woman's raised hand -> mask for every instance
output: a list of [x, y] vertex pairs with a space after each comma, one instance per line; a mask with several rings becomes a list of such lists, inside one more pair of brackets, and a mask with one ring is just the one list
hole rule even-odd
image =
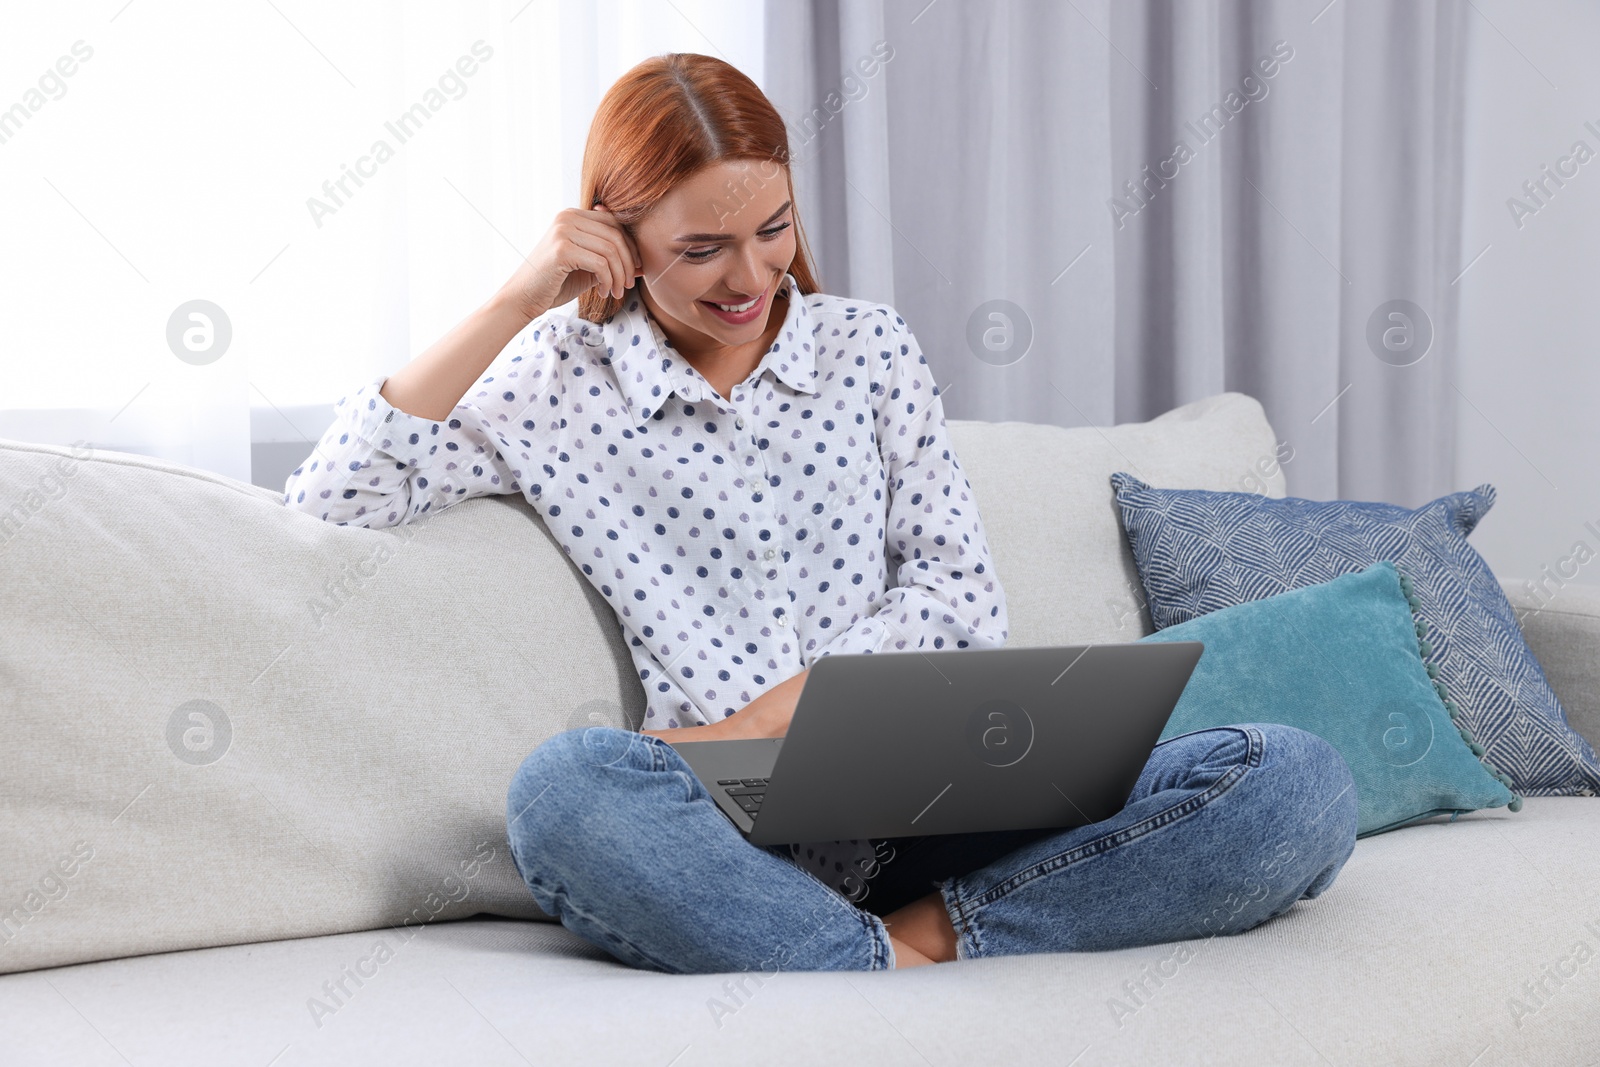
[[564, 304], [597, 286], [604, 294], [621, 297], [642, 272], [642, 260], [632, 238], [601, 203], [593, 210], [570, 208], [559, 211], [545, 235], [502, 288], [500, 295], [532, 320], [550, 309]]

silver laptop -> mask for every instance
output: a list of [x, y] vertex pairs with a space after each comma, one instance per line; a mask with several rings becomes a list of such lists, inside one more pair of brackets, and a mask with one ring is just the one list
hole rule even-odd
[[1100, 821], [1121, 810], [1204, 649], [1198, 640], [828, 656], [813, 664], [784, 739], [670, 740], [741, 834], [758, 845], [1040, 828], [1068, 828]]

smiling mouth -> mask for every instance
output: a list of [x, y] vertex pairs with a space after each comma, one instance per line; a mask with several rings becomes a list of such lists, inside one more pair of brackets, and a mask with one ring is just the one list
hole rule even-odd
[[745, 326], [757, 321], [766, 315], [768, 306], [767, 293], [763, 292], [753, 299], [736, 304], [705, 300], [700, 301], [711, 313], [726, 324], [737, 326]]

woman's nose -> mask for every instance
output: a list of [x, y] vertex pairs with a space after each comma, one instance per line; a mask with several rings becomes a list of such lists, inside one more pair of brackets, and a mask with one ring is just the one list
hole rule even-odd
[[738, 268], [727, 280], [727, 284], [730, 289], [746, 295], [757, 295], [765, 290], [766, 270], [757, 251], [751, 248], [740, 256], [737, 264]]

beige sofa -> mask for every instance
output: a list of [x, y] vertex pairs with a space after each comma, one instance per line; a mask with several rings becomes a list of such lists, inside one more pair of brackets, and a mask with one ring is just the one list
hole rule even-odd
[[[1600, 1061], [1600, 801], [1531, 797], [1519, 814], [1497, 809], [1363, 839], [1331, 891], [1242, 936], [1113, 952], [992, 958], [898, 972], [675, 976], [631, 970], [542, 916], [511, 866], [504, 839], [504, 787], [525, 754], [553, 733], [592, 722], [636, 726], [644, 702], [616, 620], [520, 497], [462, 500], [413, 526], [376, 530], [332, 526], [282, 506], [277, 492], [137, 456], [0, 440], [0, 724], [0, 1063], [301, 1065], [354, 1063], [867, 1064], [1574, 1064]], [[951, 435], [974, 487], [1008, 600], [1012, 646], [1131, 640], [1151, 631], [1106, 476], [1119, 468], [1157, 485], [1285, 493], [1274, 434], [1254, 399], [1221, 393], [1141, 424], [1079, 429], [951, 420]], [[1577, 728], [1600, 744], [1600, 594], [1570, 584], [1539, 612], [1504, 578], [1528, 637]]]

